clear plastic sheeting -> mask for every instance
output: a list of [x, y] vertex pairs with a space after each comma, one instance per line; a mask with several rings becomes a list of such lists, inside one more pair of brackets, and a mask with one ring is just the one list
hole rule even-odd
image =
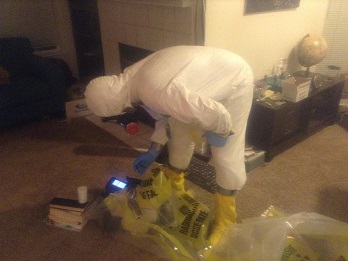
[[214, 247], [201, 250], [199, 254], [201, 260], [205, 260], [224, 261], [228, 260], [235, 261], [293, 261], [297, 260], [304, 261], [325, 261], [329, 260], [338, 261], [348, 260], [348, 224], [314, 213], [300, 213], [292, 215], [281, 215], [282, 212], [272, 207], [258, 218], [246, 219], [240, 224], [236, 224], [228, 229], [218, 244]]

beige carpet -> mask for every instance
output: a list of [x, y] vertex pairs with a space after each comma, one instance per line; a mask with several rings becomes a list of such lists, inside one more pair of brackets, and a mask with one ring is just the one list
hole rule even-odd
[[[86, 185], [93, 191], [100, 191], [111, 177], [133, 175], [131, 165], [137, 153], [111, 135], [85, 119], [58, 122], [49, 121], [27, 125], [6, 131], [0, 132], [0, 174], [2, 179], [0, 183], [0, 260], [162, 260], [159, 256], [135, 244], [131, 235], [126, 238], [105, 232], [96, 222], [89, 222], [82, 232], [74, 232], [48, 226], [44, 222], [48, 212], [48, 203], [51, 198], [58, 195], [67, 196], [75, 195], [77, 186]], [[276, 157], [271, 162], [248, 173], [248, 180], [244, 188], [237, 196], [239, 222], [244, 219], [258, 216], [271, 205], [291, 214], [301, 212], [315, 212], [348, 223], [348, 132], [338, 124], [326, 128]], [[212, 209], [213, 195], [187, 181], [187, 187], [193, 190], [197, 199]]]

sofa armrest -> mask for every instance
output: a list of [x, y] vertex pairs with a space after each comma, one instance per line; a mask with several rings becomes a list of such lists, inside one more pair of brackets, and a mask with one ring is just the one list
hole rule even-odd
[[42, 57], [37, 55], [33, 55], [28, 61], [28, 68], [30, 68], [30, 73], [32, 77], [39, 79], [45, 82], [50, 86], [50, 90], [54, 95], [58, 95], [66, 100], [66, 93], [65, 74], [64, 69], [58, 64], [47, 58]]
[[30, 75], [33, 77], [43, 80], [51, 85], [63, 85], [64, 83], [64, 73], [61, 67], [50, 60], [46, 58], [35, 55], [33, 55], [27, 62], [29, 70], [30, 70]]

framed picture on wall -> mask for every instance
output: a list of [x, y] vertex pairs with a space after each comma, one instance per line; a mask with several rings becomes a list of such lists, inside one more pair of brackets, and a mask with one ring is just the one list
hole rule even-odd
[[300, 1], [301, 0], [245, 0], [245, 14], [250, 14], [254, 13], [267, 12], [281, 10], [287, 9], [291, 9], [299, 7]]

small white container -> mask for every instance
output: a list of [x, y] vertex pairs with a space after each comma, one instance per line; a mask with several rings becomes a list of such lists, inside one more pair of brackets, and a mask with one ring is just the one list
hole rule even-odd
[[86, 203], [88, 200], [88, 196], [87, 187], [85, 186], [81, 186], [77, 188], [78, 200], [79, 203], [82, 204]]

